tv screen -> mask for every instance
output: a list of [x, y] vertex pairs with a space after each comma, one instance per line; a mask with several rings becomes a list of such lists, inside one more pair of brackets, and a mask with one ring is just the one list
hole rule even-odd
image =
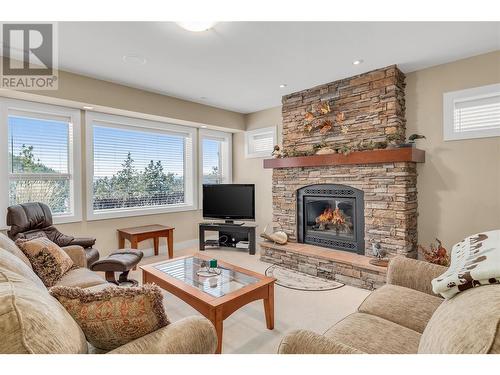
[[213, 218], [231, 220], [255, 220], [255, 186], [252, 184], [205, 184], [203, 187], [203, 217], [208, 218]]

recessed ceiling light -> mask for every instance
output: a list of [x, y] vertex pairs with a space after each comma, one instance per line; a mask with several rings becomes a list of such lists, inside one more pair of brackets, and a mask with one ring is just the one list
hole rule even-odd
[[187, 21], [185, 22], [177, 22], [178, 25], [186, 30], [193, 32], [199, 32], [206, 31], [214, 27], [216, 23], [217, 22], [209, 21]]
[[92, 106], [83, 106], [83, 109], [88, 110], [92, 110], [95, 108]]
[[201, 128], [207, 128], [207, 126], [205, 125], [201, 125]]
[[355, 65], [359, 65], [364, 62], [363, 61], [362, 59], [361, 59], [357, 60], [354, 60], [352, 64]]
[[284, 88], [287, 87], [287, 84], [280, 84], [279, 86], [280, 88]]
[[122, 56], [124, 57], [121, 59], [126, 63], [134, 65], [142, 65], [146, 64], [147, 61], [146, 58], [140, 55], [136, 54], [130, 54]]

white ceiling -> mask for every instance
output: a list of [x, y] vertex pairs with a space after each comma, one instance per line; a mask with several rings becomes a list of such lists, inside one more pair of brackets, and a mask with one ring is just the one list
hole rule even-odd
[[[500, 22], [437, 23], [339, 22], [243, 22], [219, 23], [211, 30], [199, 33], [188, 32], [174, 23], [126, 22], [64, 22], [59, 24], [59, 63], [60, 69], [239, 112], [248, 113], [280, 105], [282, 95], [396, 63], [404, 72], [408, 72], [500, 49]], [[122, 56], [130, 54], [143, 56], [148, 62], [143, 65], [125, 63]], [[363, 59], [364, 63], [354, 67], [352, 60]], [[278, 86], [283, 83], [287, 84], [286, 89]]]

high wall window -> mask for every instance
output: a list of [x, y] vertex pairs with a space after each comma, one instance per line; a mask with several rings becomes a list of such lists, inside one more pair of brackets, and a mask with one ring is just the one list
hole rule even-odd
[[267, 128], [262, 128], [245, 132], [245, 155], [247, 158], [251, 158], [270, 157], [275, 146], [277, 142], [276, 139], [276, 127], [269, 127]]
[[231, 183], [231, 166], [231, 134], [222, 132], [204, 130], [202, 129], [199, 134], [200, 138], [200, 171], [201, 169], [200, 178], [203, 184], [212, 184]]
[[453, 140], [500, 136], [500, 84], [490, 85], [446, 93], [444, 94], [443, 99], [444, 109], [443, 107], [444, 116], [443, 120], [444, 126], [444, 140]]
[[3, 210], [10, 205], [37, 201], [45, 203], [50, 207], [56, 223], [68, 222], [81, 220], [80, 176], [78, 164], [80, 160], [80, 114], [77, 110], [23, 101], [2, 99], [1, 104], [0, 149], [5, 156], [0, 171], [0, 177], [3, 182], [0, 191], [0, 201]]
[[92, 219], [127, 216], [192, 209], [196, 207], [194, 190], [195, 186], [194, 164], [195, 152], [193, 145], [195, 134], [195, 129], [163, 123], [87, 112], [86, 120], [87, 132], [87, 174], [88, 218]]

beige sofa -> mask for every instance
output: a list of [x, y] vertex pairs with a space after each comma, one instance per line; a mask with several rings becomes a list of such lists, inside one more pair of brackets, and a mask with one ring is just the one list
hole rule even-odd
[[[38, 354], [87, 353], [92, 349], [87, 343], [81, 329], [56, 299], [51, 296], [42, 282], [32, 270], [28, 260], [9, 238], [0, 233], [0, 337], [0, 354], [13, 353]], [[109, 352], [121, 354], [129, 353], [144, 354], [148, 353], [169, 354], [196, 353], [216, 353], [217, 339], [215, 329], [209, 321], [202, 317], [190, 317], [178, 321]], [[72, 286], [87, 288], [100, 289], [110, 285], [100, 275], [84, 268], [86, 259], [84, 249], [78, 246], [71, 246], [65, 250], [79, 268], [71, 270], [61, 278], [57, 285]]]
[[431, 280], [445, 271], [444, 267], [402, 257], [392, 259], [389, 266], [386, 285], [370, 294], [355, 312], [333, 326], [322, 335], [310, 331], [300, 330], [287, 335], [280, 344], [279, 353], [288, 354], [356, 354], [369, 353], [376, 354], [397, 353], [402, 354], [433, 353], [459, 354], [464, 353], [500, 353], [500, 284], [477, 287], [464, 291], [447, 301], [432, 294]]

